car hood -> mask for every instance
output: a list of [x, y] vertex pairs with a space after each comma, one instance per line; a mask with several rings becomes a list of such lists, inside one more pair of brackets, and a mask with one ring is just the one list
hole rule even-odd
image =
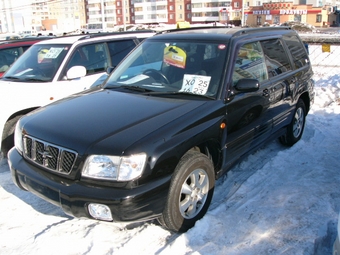
[[[24, 129], [27, 134], [50, 143], [77, 151], [80, 154], [87, 154], [89, 150], [93, 152], [93, 147], [101, 143], [102, 148], [96, 150], [104, 152], [108, 150], [112, 152], [113, 148], [115, 153], [123, 153], [123, 151], [134, 143], [153, 132], [181, 117], [196, 110], [209, 101], [201, 100], [192, 100], [155, 97], [138, 94], [125, 93], [108, 90], [98, 90], [71, 96], [41, 108], [25, 116], [21, 122]], [[102, 142], [110, 138], [110, 144]]]

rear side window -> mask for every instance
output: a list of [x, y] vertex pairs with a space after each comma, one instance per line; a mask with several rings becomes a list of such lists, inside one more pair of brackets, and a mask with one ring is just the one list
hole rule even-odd
[[285, 36], [285, 41], [288, 47], [288, 48], [292, 55], [294, 67], [297, 68], [299, 68], [309, 63], [309, 59], [305, 47], [298, 38], [297, 36], [287, 36], [286, 38]]
[[268, 74], [269, 78], [279, 75], [292, 69], [290, 63], [288, 56], [282, 44], [281, 40], [277, 39], [275, 39], [271, 40], [261, 41], [261, 43], [265, 57], [265, 60], [268, 71]]
[[131, 50], [135, 48], [136, 45], [134, 41], [132, 40], [125, 40], [121, 41], [113, 41], [108, 43], [109, 51], [110, 51], [111, 61], [113, 66], [117, 66], [121, 61]]

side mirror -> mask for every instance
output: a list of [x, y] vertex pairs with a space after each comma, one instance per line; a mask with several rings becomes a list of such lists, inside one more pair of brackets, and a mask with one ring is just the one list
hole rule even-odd
[[116, 67], [109, 66], [108, 68], [107, 66], [106, 72], [109, 76], [115, 68]]
[[78, 78], [85, 77], [86, 75], [86, 68], [83, 66], [74, 66], [70, 68], [67, 72], [66, 76], [68, 80], [72, 80]]
[[241, 79], [236, 83], [235, 88], [236, 90], [242, 92], [253, 92], [258, 90], [260, 85], [259, 86], [259, 81], [256, 79]]

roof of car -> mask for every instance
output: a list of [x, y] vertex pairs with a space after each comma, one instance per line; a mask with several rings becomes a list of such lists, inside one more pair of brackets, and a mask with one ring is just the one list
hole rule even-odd
[[246, 35], [260, 34], [264, 35], [283, 34], [290, 33], [295, 30], [293, 30], [289, 27], [285, 27], [281, 26], [282, 27], [269, 27], [249, 28], [237, 27], [233, 28], [221, 27], [197, 27], [181, 29], [165, 30], [157, 33], [157, 35], [149, 39], [154, 40], [160, 37], [157, 36], [162, 34], [162, 38], [166, 39], [170, 39], [176, 37], [180, 38], [203, 39], [213, 40], [226, 39], [239, 36]]
[[22, 46], [31, 45], [37, 42], [48, 39], [47, 37], [35, 37], [33, 38], [27, 38], [11, 40], [1, 41], [0, 44], [0, 48], [6, 48], [18, 46]]
[[72, 44], [78, 41], [87, 40], [87, 39], [100, 40], [106, 37], [120, 38], [135, 37], [139, 38], [140, 37], [147, 37], [151, 36], [155, 34], [155, 32], [150, 30], [141, 30], [137, 31], [116, 32], [110, 33], [101, 33], [85, 34], [75, 35], [63, 36], [44, 41], [39, 43], [43, 44], [53, 44], [57, 43], [64, 44]]

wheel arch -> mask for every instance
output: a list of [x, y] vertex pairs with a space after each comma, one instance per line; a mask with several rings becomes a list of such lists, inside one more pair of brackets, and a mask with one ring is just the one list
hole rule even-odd
[[8, 119], [7, 119], [3, 129], [1, 132], [1, 151], [2, 151], [5, 145], [5, 140], [7, 135], [5, 131], [6, 131], [6, 124], [11, 120], [17, 117], [18, 116], [24, 115], [40, 107], [33, 107], [31, 108], [23, 109], [14, 113], [10, 115]]
[[305, 114], [306, 116], [309, 111], [311, 106], [310, 102], [310, 98], [308, 92], [304, 92], [306, 93], [301, 94], [300, 99], [304, 102], [306, 110], [306, 112]]
[[217, 141], [211, 140], [209, 140], [202, 143], [192, 147], [187, 151], [198, 151], [205, 155], [212, 161], [214, 168], [215, 173], [216, 175], [221, 166], [222, 158], [221, 154], [220, 145]]
[[33, 107], [31, 108], [23, 109], [14, 113], [8, 118], [6, 122], [7, 122], [12, 119], [18, 116], [19, 115], [24, 115], [40, 107]]

